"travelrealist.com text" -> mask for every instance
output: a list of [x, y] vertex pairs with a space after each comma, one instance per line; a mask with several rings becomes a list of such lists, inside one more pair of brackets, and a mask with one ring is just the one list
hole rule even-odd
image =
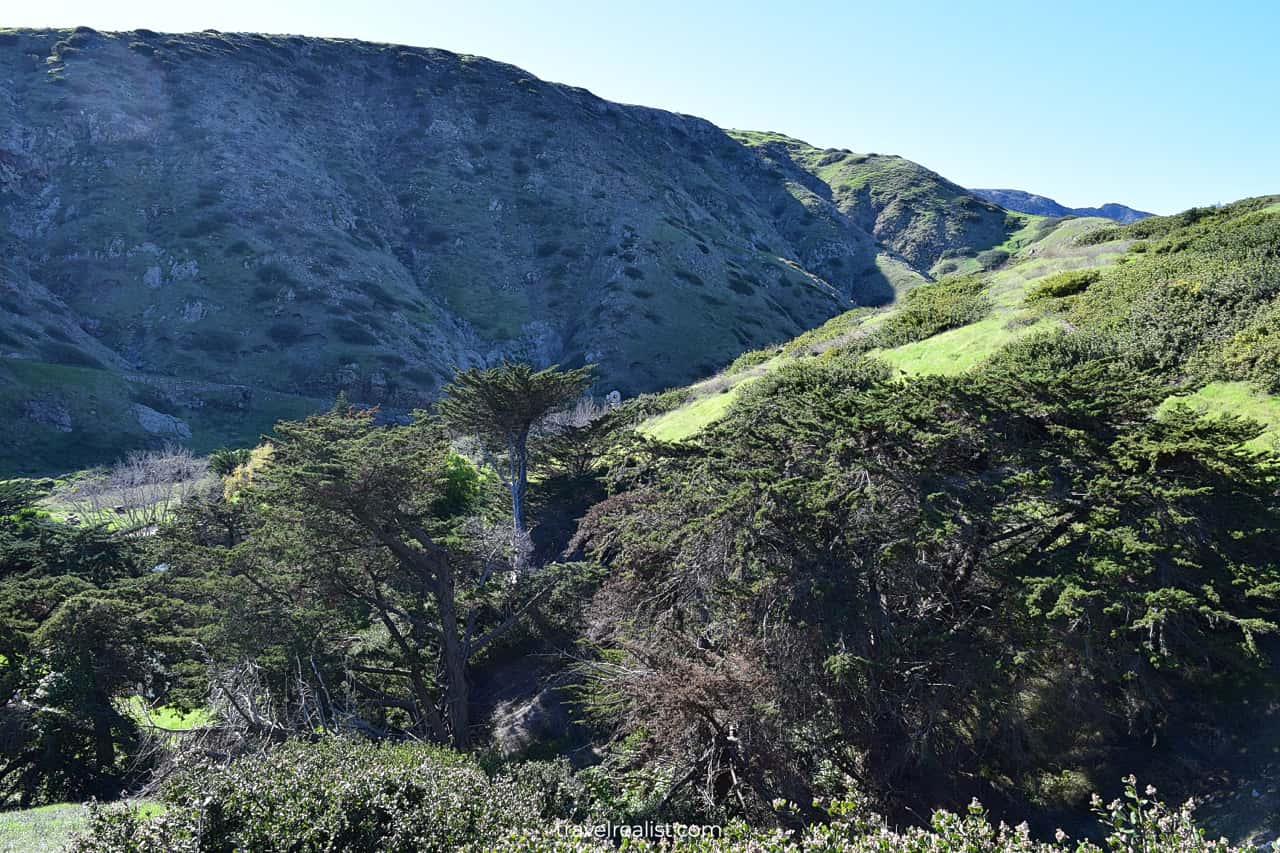
[[723, 834], [723, 827], [718, 825], [680, 824], [646, 822], [631, 824], [613, 824], [608, 822], [588, 825], [562, 824], [556, 828], [556, 834], [563, 837], [605, 839], [633, 838], [654, 839], [675, 839], [720, 838]]

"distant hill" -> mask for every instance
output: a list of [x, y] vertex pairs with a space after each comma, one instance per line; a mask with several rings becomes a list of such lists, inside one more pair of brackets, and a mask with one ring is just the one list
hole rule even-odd
[[717, 371], [743, 351], [790, 338], [855, 305], [881, 305], [925, 278], [942, 257], [973, 256], [1003, 242], [1019, 220], [921, 166], [896, 157], [817, 149], [774, 134], [733, 134], [695, 117], [605, 101], [580, 88], [544, 82], [511, 65], [438, 50], [315, 38], [225, 34], [103, 33], [80, 30], [0, 30], [0, 406], [0, 472], [97, 463], [133, 446], [179, 439], [200, 450], [254, 439], [278, 417], [325, 406], [339, 390], [392, 414], [430, 403], [452, 368], [506, 359], [599, 365], [601, 389], [631, 394], [684, 384]]
[[979, 197], [998, 204], [1008, 210], [1037, 215], [1060, 216], [1104, 217], [1123, 223], [1129, 223], [1155, 215], [1115, 203], [1108, 203], [1099, 207], [1069, 208], [1050, 198], [1020, 190], [1008, 189], [973, 189], [969, 191]]

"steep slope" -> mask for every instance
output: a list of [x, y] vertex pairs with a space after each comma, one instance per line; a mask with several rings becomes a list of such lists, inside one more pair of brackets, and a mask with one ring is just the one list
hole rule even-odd
[[859, 155], [847, 149], [820, 149], [778, 133], [731, 131], [733, 136], [754, 149], [783, 176], [791, 193], [812, 209], [828, 205], [918, 269], [931, 269], [944, 257], [971, 255], [1004, 241], [1008, 233], [1020, 225], [1009, 222], [1005, 211], [920, 165], [900, 157], [872, 153]]
[[975, 195], [999, 205], [1005, 209], [1029, 214], [1047, 216], [1076, 216], [1108, 218], [1126, 224], [1155, 215], [1150, 213], [1134, 209], [1118, 203], [1108, 203], [1097, 207], [1069, 208], [1050, 198], [1020, 190], [1008, 189], [974, 189], [970, 191]]
[[[858, 191], [837, 187], [819, 204], [796, 188], [814, 179], [698, 118], [600, 100], [584, 90], [540, 81], [511, 65], [435, 50], [309, 38], [220, 34], [104, 33], [77, 31], [0, 31], [0, 357], [0, 394], [17, 415], [0, 443], [0, 470], [86, 464], [139, 444], [177, 438], [202, 449], [231, 440], [251, 440], [272, 417], [324, 404], [338, 390], [396, 413], [428, 403], [452, 367], [516, 357], [539, 363], [599, 363], [602, 388], [630, 394], [689, 382], [713, 372], [745, 350], [792, 337], [857, 304], [882, 305], [922, 279], [942, 251], [1002, 241], [1003, 213], [905, 160], [865, 176]], [[916, 179], [946, 188], [948, 209], [974, 208], [978, 229], [917, 202]]]

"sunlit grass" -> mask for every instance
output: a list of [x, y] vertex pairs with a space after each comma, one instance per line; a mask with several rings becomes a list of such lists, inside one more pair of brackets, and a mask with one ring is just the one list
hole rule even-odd
[[173, 731], [185, 731], [209, 724], [212, 718], [208, 709], [199, 708], [186, 712], [167, 706], [149, 706], [141, 696], [133, 696], [121, 702], [121, 711], [139, 723]]
[[1246, 382], [1229, 382], [1222, 381], [1209, 383], [1192, 394], [1172, 396], [1161, 405], [1161, 412], [1180, 402], [1207, 415], [1217, 416], [1232, 414], [1250, 419], [1267, 427], [1266, 431], [1247, 445], [1254, 449], [1280, 449], [1280, 398], [1258, 391]]
[[[0, 812], [0, 853], [52, 853], [63, 850], [68, 846], [76, 832], [83, 828], [88, 817], [88, 810], [84, 804], [64, 803], [17, 811]], [[162, 812], [165, 808], [160, 804], [146, 799], [131, 802], [141, 817], [151, 817]]]
[[967, 371], [1009, 343], [1024, 335], [1050, 327], [1057, 321], [1042, 319], [1030, 325], [1010, 326], [1008, 316], [1001, 314], [909, 344], [887, 350], [872, 351], [871, 355], [880, 359], [906, 375], [955, 375]]
[[678, 441], [686, 439], [695, 434], [708, 425], [724, 416], [744, 385], [752, 380], [748, 379], [722, 392], [703, 397], [651, 420], [640, 427], [640, 431], [654, 438], [665, 441]]

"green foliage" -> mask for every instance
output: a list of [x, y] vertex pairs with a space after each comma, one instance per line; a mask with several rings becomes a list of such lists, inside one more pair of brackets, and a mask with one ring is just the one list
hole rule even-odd
[[898, 310], [891, 313], [875, 334], [875, 344], [882, 347], [892, 347], [924, 339], [941, 332], [974, 322], [982, 318], [990, 308], [990, 302], [984, 293], [985, 283], [981, 277], [959, 277], [915, 288], [907, 294]]
[[1191, 373], [1199, 378], [1259, 378], [1251, 364], [1255, 356], [1266, 365], [1268, 329], [1280, 289], [1280, 217], [1264, 208], [1269, 199], [1255, 199], [1222, 208], [1192, 210], [1174, 217], [1145, 219], [1120, 229], [1103, 229], [1109, 238], [1137, 236], [1152, 240], [1148, 250], [1108, 273], [1076, 299], [1067, 317], [1073, 324], [1115, 337], [1124, 358], [1137, 367], [1157, 369], [1176, 379]]
[[1228, 380], [1248, 380], [1261, 390], [1274, 394], [1280, 393], [1280, 301], [1276, 301], [1223, 343], [1218, 353], [1211, 356], [1211, 369], [1214, 374]]
[[[277, 424], [277, 439], [240, 481], [183, 507], [174, 526], [161, 534], [169, 615], [179, 635], [197, 639], [219, 665], [230, 668], [249, 661], [262, 688], [278, 698], [286, 730], [351, 728], [388, 737], [410, 736], [467, 749], [471, 744], [469, 667], [523, 618], [539, 597], [552, 592], [546, 579], [513, 576], [511, 534], [500, 535], [485, 522], [493, 501], [493, 479], [452, 449], [439, 425], [426, 417], [406, 425], [378, 427], [372, 410], [356, 409], [340, 398], [331, 411], [302, 421]], [[180, 704], [195, 705], [203, 667], [185, 676]], [[300, 679], [309, 686], [302, 697], [295, 688]], [[325, 696], [318, 704], [308, 704], [307, 696]], [[263, 734], [253, 721], [250, 734]]]
[[725, 368], [724, 373], [730, 375], [744, 371], [764, 363], [775, 357], [781, 351], [781, 347], [770, 347], [762, 349], [749, 351], [739, 356]]
[[687, 446], [661, 448], [628, 473], [632, 488], [600, 506], [584, 521], [584, 536], [613, 573], [594, 615], [624, 659], [600, 666], [601, 688], [613, 695], [621, 730], [645, 733], [645, 748], [702, 780], [715, 774], [698, 764], [726, 750], [722, 727], [734, 726], [738, 754], [752, 756], [733, 767], [755, 796], [767, 790], [804, 804], [822, 792], [820, 766], [857, 765], [860, 784], [890, 808], [927, 805], [1056, 764], [1062, 754], [1102, 756], [1136, 731], [1154, 735], [1202, 716], [1222, 683], [1260, 685], [1269, 678], [1257, 638], [1275, 632], [1280, 609], [1275, 457], [1246, 449], [1260, 427], [1237, 419], [1206, 419], [1182, 409], [1154, 417], [1166, 390], [1157, 379], [1129, 369], [1110, 342], [1083, 335], [1032, 335], [969, 375], [895, 382], [878, 366], [846, 358], [801, 362], [757, 380], [723, 419]]
[[981, 269], [989, 271], [998, 268], [1007, 262], [1010, 257], [1010, 252], [1002, 249], [991, 249], [979, 253], [977, 256], [978, 263]]
[[0, 744], [4, 757], [0, 764], [0, 806], [16, 803], [24, 806], [90, 796], [111, 797], [141, 768], [130, 766], [137, 733], [134, 723], [118, 711], [113, 700], [152, 680], [154, 664], [139, 609], [136, 590], [142, 571], [136, 547], [101, 528], [75, 528], [55, 522], [29, 504], [32, 491], [7, 484], [3, 491], [7, 513], [0, 516]]
[[529, 430], [546, 415], [577, 398], [590, 381], [591, 366], [563, 371], [557, 365], [537, 372], [527, 364], [505, 363], [497, 367], [483, 369], [475, 368], [458, 371], [446, 388], [437, 409], [444, 422], [460, 433], [478, 435], [497, 451], [505, 450], [513, 443], [528, 435]]
[[526, 530], [524, 500], [527, 485], [529, 457], [528, 444], [530, 431], [551, 413], [566, 406], [581, 395], [590, 382], [593, 366], [561, 371], [557, 365], [538, 371], [526, 364], [504, 363], [496, 368], [458, 370], [437, 405], [437, 411], [443, 422], [456, 432], [478, 437], [490, 454], [506, 456], [506, 480], [511, 492], [514, 530], [522, 533]]
[[1027, 301], [1071, 296], [1084, 292], [1089, 286], [1097, 282], [1102, 276], [1101, 270], [1095, 269], [1065, 271], [1051, 275], [1041, 280], [1027, 295]]
[[489, 779], [476, 765], [459, 755], [415, 745], [378, 745], [328, 737], [314, 744], [292, 742], [261, 757], [246, 758], [227, 767], [212, 763], [189, 766], [167, 784], [162, 795], [168, 809], [161, 815], [145, 820], [129, 809], [96, 808], [86, 838], [72, 849], [97, 853], [176, 853], [225, 850], [284, 851], [299, 853], [337, 850], [373, 853], [484, 850], [492, 840], [537, 822], [541, 816], [541, 792], [506, 778]]
[[209, 458], [209, 469], [219, 477], [228, 477], [234, 473], [237, 468], [248, 463], [254, 451], [250, 448], [221, 448], [212, 452]]
[[995, 824], [976, 800], [963, 812], [934, 811], [928, 826], [895, 829], [855, 798], [821, 802], [823, 819], [791, 833], [750, 826], [740, 820], [707, 826], [657, 823], [670, 837], [649, 834], [643, 826], [601, 823], [589, 771], [575, 777], [563, 762], [516, 765], [491, 778], [461, 756], [417, 745], [375, 745], [331, 738], [314, 743], [291, 742], [268, 755], [243, 759], [229, 766], [207, 763], [186, 767], [164, 787], [164, 810], [150, 815], [132, 806], [91, 806], [88, 827], [70, 848], [72, 853], [207, 853], [226, 850], [303, 853], [337, 850], [386, 853], [428, 851], [482, 853], [608, 853], [621, 841], [625, 850], [684, 853], [1035, 853], [1244, 853], [1253, 849], [1211, 840], [1194, 820], [1191, 805], [1172, 810], [1127, 779], [1123, 797], [1105, 805], [1095, 797], [1093, 808], [1105, 835], [1098, 841], [1069, 841], [1061, 831], [1056, 842], [1034, 841], [1026, 825]]

